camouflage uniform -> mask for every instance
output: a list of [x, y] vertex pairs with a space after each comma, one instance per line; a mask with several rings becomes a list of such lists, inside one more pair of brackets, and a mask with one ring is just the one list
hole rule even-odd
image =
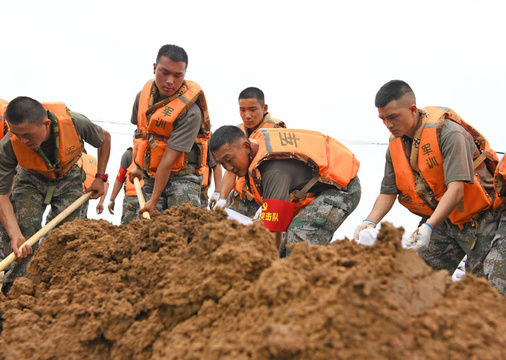
[[492, 241], [491, 249], [485, 260], [484, 269], [485, 276], [492, 286], [493, 286], [503, 295], [505, 294], [506, 286], [506, 211], [504, 211], [501, 216], [498, 228], [497, 229], [496, 234]]
[[327, 189], [321, 193], [295, 216], [288, 228], [279, 250], [281, 257], [290, 256], [290, 250], [284, 246], [304, 241], [310, 244], [317, 245], [327, 245], [332, 239], [335, 232], [344, 221], [355, 209], [360, 201], [361, 193], [361, 188], [359, 179], [357, 175], [348, 185], [344, 190], [332, 189]]
[[[81, 176], [81, 169], [75, 165], [67, 174], [65, 178], [57, 181], [53, 181], [34, 174], [20, 167], [18, 167], [10, 198], [21, 231], [27, 240], [39, 230], [41, 229], [42, 218], [47, 205], [51, 205], [51, 213], [55, 214], [59, 214], [79, 198], [83, 195], [83, 190]], [[5, 275], [2, 290], [6, 294], [17, 276], [26, 276], [27, 265], [33, 255], [30, 255], [19, 262], [13, 262], [9, 270]], [[4, 248], [10, 250], [10, 239], [3, 229], [1, 238], [2, 238]], [[71, 221], [78, 217], [82, 208], [78, 208], [63, 221]], [[38, 247], [38, 243], [32, 247], [35, 251]]]
[[504, 284], [506, 272], [504, 260], [501, 264], [500, 259], [506, 259], [506, 243], [504, 235], [496, 234], [502, 214], [490, 209], [483, 212], [477, 220], [465, 223], [462, 230], [448, 219], [434, 229], [428, 248], [417, 253], [432, 267], [437, 270], [447, 269], [451, 275], [456, 270], [461, 260], [467, 255], [466, 265], [466, 272], [478, 277], [485, 277], [496, 283], [502, 284], [498, 290], [504, 294]]
[[123, 199], [123, 203], [121, 220], [121, 224], [124, 225], [128, 225], [131, 221], [140, 219], [139, 218], [138, 212], [139, 208], [139, 203], [137, 197], [138, 196], [127, 196], [125, 195]]
[[200, 194], [201, 208], [203, 209], [207, 208], [209, 204], [209, 200], [207, 192], [207, 189], [202, 188], [201, 195]]
[[244, 215], [252, 218], [260, 207], [255, 200], [247, 200], [249, 199], [243, 200], [241, 199], [239, 194], [234, 190], [232, 190], [227, 198], [226, 204], [226, 208], [231, 209]]
[[[163, 213], [163, 211], [174, 206], [179, 206], [190, 201], [194, 207], [201, 207], [201, 191], [203, 176], [194, 174], [188, 174], [186, 175], [178, 175], [170, 177], [156, 205], [156, 209]], [[144, 182], [143, 191], [147, 202], [151, 197], [153, 192], [154, 178], [144, 176]]]

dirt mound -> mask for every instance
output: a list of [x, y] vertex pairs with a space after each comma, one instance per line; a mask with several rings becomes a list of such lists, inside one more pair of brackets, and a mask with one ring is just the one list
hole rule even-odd
[[384, 223], [377, 244], [371, 247], [360, 246], [348, 241], [340, 241], [326, 247], [301, 245], [295, 246], [289, 259], [278, 259], [272, 236], [261, 224], [246, 226], [227, 220], [224, 211], [214, 212], [183, 206], [150, 220], [139, 221], [127, 226], [114, 226], [105, 221], [77, 220], [51, 232], [30, 264], [28, 277], [16, 281], [7, 298], [0, 298], [0, 359], [28, 358], [33, 359], [65, 358], [72, 359], [384, 359], [506, 359], [506, 302], [486, 281], [468, 276], [454, 284], [446, 271], [433, 271], [414, 252], [400, 248], [400, 231]]

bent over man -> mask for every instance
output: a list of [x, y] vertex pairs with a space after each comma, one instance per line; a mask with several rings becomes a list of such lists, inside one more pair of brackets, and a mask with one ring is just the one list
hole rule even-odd
[[422, 217], [419, 228], [412, 234], [406, 245], [416, 251], [434, 269], [446, 269], [452, 274], [466, 254], [466, 271], [476, 276], [484, 277], [503, 294], [505, 277], [504, 268], [498, 261], [489, 255], [494, 247], [505, 246], [492, 242], [500, 219], [500, 214], [492, 209], [492, 203], [495, 196], [493, 185], [493, 176], [497, 163], [497, 157], [484, 137], [449, 108], [435, 107], [417, 108], [415, 94], [406, 82], [398, 80], [392, 80], [381, 87], [376, 96], [376, 105], [381, 119], [392, 134], [386, 156], [385, 172], [380, 193], [370, 214], [356, 229], [355, 238], [362, 229], [375, 226], [391, 209], [397, 196], [400, 203], [412, 212]]
[[[263, 91], [255, 87], [248, 87], [239, 93], [239, 111], [243, 123], [238, 126], [245, 134], [249, 139], [259, 128], [286, 128], [285, 123], [277, 119], [272, 117], [268, 111], [268, 106], [265, 102], [265, 97]], [[249, 217], [253, 217], [259, 208], [259, 206], [254, 199], [245, 186], [244, 178], [237, 179], [236, 175], [227, 171], [224, 175], [221, 188], [217, 188], [211, 200], [215, 202], [217, 207], [227, 207]], [[214, 202], [210, 206], [214, 208]]]
[[[1, 235], [3, 241], [10, 241], [10, 248], [21, 261], [12, 264], [11, 268], [5, 275], [2, 291], [6, 294], [17, 276], [25, 276], [27, 266], [33, 250], [28, 246], [18, 247], [41, 228], [42, 217], [47, 205], [51, 205], [51, 213], [56, 216], [80, 197], [83, 193], [81, 170], [77, 163], [83, 151], [83, 140], [98, 149], [97, 173], [93, 182], [85, 191], [94, 193], [90, 198], [99, 198], [104, 192], [104, 184], [107, 179], [105, 172], [110, 152], [110, 134], [82, 115], [68, 110], [63, 102], [42, 104], [28, 97], [18, 97], [10, 102], [5, 111], [5, 116], [9, 129], [9, 134], [0, 141], [0, 219], [8, 236]], [[77, 209], [65, 219], [69, 221], [78, 217], [81, 209]]]
[[137, 168], [130, 173], [130, 179], [133, 183], [133, 177], [144, 178], [143, 190], [147, 199], [145, 206], [138, 211], [151, 213], [156, 209], [161, 212], [173, 206], [178, 206], [190, 201], [193, 206], [201, 207], [200, 199], [204, 175], [208, 176], [207, 148], [211, 125], [205, 96], [200, 86], [196, 83], [185, 79], [188, 57], [184, 49], [175, 45], [164, 45], [159, 50], [154, 67], [155, 79], [147, 82], [143, 89], [136, 97], [131, 121], [138, 126], [134, 141], [133, 157]]
[[217, 160], [227, 170], [239, 177], [243, 177], [248, 189], [262, 209], [261, 218], [266, 228], [276, 233], [277, 246], [280, 250], [280, 256], [287, 256], [291, 253], [284, 245], [280, 246], [282, 232], [286, 231], [286, 246], [304, 241], [310, 244], [326, 245], [332, 240], [333, 234], [359, 203], [361, 192], [360, 183], [357, 175], [359, 163], [351, 151], [334, 139], [315, 131], [284, 129], [259, 129], [249, 140], [242, 130], [234, 126], [223, 126], [213, 134], [210, 143], [210, 148]]

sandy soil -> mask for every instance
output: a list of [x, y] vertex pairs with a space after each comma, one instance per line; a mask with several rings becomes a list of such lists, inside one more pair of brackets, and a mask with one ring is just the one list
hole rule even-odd
[[484, 280], [468, 276], [454, 284], [446, 271], [432, 271], [414, 252], [400, 248], [401, 230], [383, 224], [376, 246], [366, 247], [347, 241], [339, 241], [327, 247], [302, 244], [294, 247], [290, 259], [279, 259], [273, 245], [273, 237], [260, 223], [247, 227], [227, 219], [224, 211], [214, 212], [185, 206], [149, 220], [138, 221], [128, 226], [115, 226], [103, 220], [77, 220], [53, 231], [41, 246], [31, 263], [27, 277], [16, 281], [7, 298], [0, 295], [0, 359], [332, 359], [506, 359], [506, 301]]

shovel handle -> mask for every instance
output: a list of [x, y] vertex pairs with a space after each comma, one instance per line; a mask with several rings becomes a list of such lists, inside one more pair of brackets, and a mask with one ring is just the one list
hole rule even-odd
[[[33, 235], [20, 246], [20, 249], [26, 245], [32, 246], [40, 240], [44, 236], [54, 228], [62, 221], [73, 212], [89, 199], [93, 192], [90, 192], [83, 195], [49, 222], [46, 225]], [[2, 271], [8, 266], [16, 259], [16, 255], [14, 253], [10, 253], [5, 259], [0, 262], [0, 271]]]
[[[145, 202], [144, 195], [143, 195], [139, 179], [136, 177], [134, 177], [134, 184], [140, 208], [142, 208], [145, 206]], [[142, 215], [143, 218], [147, 219], [151, 219], [150, 216], [151, 215], [147, 212], [143, 212]]]

